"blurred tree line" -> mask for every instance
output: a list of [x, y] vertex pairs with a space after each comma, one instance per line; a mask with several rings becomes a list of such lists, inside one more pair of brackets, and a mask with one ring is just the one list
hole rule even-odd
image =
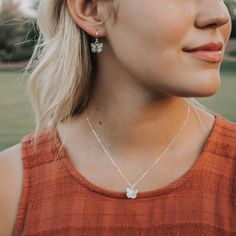
[[236, 0], [224, 0], [225, 3], [228, 8], [230, 14], [232, 19], [232, 24], [233, 28], [232, 26], [231, 38], [236, 38]]
[[[34, 18], [26, 15], [22, 11], [20, 7], [20, 1], [10, 0], [1, 0], [0, 17], [0, 62], [16, 62], [24, 60], [28, 60], [31, 56], [38, 37], [38, 31], [35, 25]], [[32, 7], [37, 7], [38, 1], [32, 2]]]
[[[15, 62], [24, 60], [28, 60], [31, 56], [39, 34], [37, 27], [35, 25], [35, 18], [31, 17], [25, 15], [20, 8], [20, 0], [0, 0], [1, 5], [0, 6], [0, 62]], [[233, 22], [233, 27], [231, 37], [236, 38], [236, 0], [224, 0], [224, 1], [228, 8]], [[32, 8], [37, 9], [40, 0], [32, 0]]]

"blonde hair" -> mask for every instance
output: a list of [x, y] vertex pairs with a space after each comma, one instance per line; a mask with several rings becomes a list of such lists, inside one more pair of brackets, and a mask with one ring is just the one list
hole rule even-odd
[[28, 89], [34, 111], [36, 124], [35, 131], [36, 137], [40, 129], [46, 126], [50, 126], [55, 127], [58, 122], [65, 120], [74, 114], [76, 110], [80, 112], [84, 109], [88, 101], [92, 86], [96, 67], [95, 60], [89, 50], [89, 44], [90, 36], [76, 25], [71, 16], [64, 0], [41, 0], [37, 14], [37, 22], [40, 32], [40, 36], [27, 70], [33, 70], [28, 81]]
[[[71, 16], [66, 4], [66, 0], [41, 0], [37, 14], [37, 22], [40, 32], [40, 36], [32, 57], [27, 69], [32, 72], [28, 81], [28, 89], [35, 116], [35, 131], [36, 141], [40, 129], [46, 126], [55, 127], [58, 123], [69, 119], [77, 112], [82, 112], [85, 108], [92, 92], [96, 73], [96, 59], [90, 51], [89, 45], [92, 38], [84, 31], [77, 26]], [[205, 110], [210, 111], [194, 99], [190, 98], [189, 103], [196, 104]]]

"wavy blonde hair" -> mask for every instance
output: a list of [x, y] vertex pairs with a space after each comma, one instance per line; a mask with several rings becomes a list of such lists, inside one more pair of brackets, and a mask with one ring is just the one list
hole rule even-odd
[[[85, 108], [94, 87], [94, 83], [96, 75], [96, 59], [90, 51], [90, 42], [92, 38], [84, 31], [76, 25], [69, 11], [65, 0], [41, 0], [37, 15], [37, 23], [40, 32], [40, 36], [33, 55], [27, 68], [31, 73], [28, 83], [28, 90], [32, 104], [35, 116], [35, 129], [36, 141], [40, 129], [46, 126], [55, 127], [59, 122], [68, 120], [77, 112], [82, 112]], [[210, 111], [193, 98], [190, 98], [189, 101], [196, 104], [205, 110]], [[112, 0], [102, 0], [100, 1], [112, 2]]]

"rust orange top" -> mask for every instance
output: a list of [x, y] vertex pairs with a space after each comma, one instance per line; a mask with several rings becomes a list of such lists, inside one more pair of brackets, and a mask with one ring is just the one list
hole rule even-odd
[[127, 199], [125, 193], [109, 191], [93, 184], [85, 178], [76, 170], [62, 145], [61, 141], [56, 130], [45, 128], [41, 130], [39, 144], [35, 150], [32, 145], [33, 132], [25, 136], [22, 140], [22, 154], [24, 170], [23, 188], [14, 229], [13, 236], [76, 236], [136, 236], [177, 235], [190, 236], [202, 235], [206, 236], [217, 235], [236, 235], [236, 124], [227, 120], [223, 116], [216, 114], [213, 127], [200, 156], [191, 168], [182, 176], [174, 182], [162, 188], [147, 192], [140, 192], [137, 199]]

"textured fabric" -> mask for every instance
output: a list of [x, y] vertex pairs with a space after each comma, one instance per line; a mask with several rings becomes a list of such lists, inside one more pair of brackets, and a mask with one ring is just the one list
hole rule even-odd
[[82, 176], [74, 167], [64, 148], [56, 130], [45, 128], [41, 129], [39, 143], [34, 150], [33, 146], [33, 132], [25, 136], [22, 140], [22, 155], [24, 166], [24, 175], [23, 188], [14, 229], [13, 236], [76, 236], [137, 236], [176, 235], [190, 236], [204, 235], [208, 236], [215, 235], [236, 235], [236, 124], [227, 120], [217, 113], [213, 127], [198, 159], [188, 171], [174, 182], [162, 188], [147, 192], [141, 192], [136, 200], [127, 199], [124, 193], [110, 191], [95, 185]]

